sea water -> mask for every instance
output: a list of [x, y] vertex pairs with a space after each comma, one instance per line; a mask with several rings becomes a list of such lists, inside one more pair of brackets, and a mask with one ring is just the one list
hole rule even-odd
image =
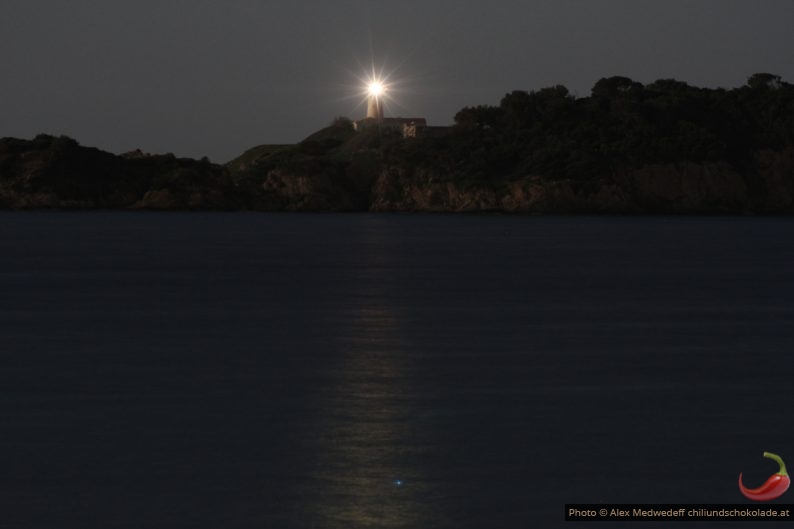
[[26, 213], [0, 214], [0, 528], [481, 528], [578, 527], [564, 520], [564, 503], [742, 503], [736, 483], [739, 472], [754, 486], [775, 471], [760, 454], [767, 449], [794, 460], [794, 423], [791, 419], [794, 330], [794, 218], [471, 216], [467, 215], [147, 213]]

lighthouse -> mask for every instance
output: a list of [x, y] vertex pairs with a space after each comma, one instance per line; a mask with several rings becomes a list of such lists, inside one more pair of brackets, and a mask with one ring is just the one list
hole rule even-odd
[[366, 119], [374, 119], [380, 124], [383, 120], [384, 116], [381, 98], [384, 92], [384, 87], [380, 82], [374, 81], [368, 85], [368, 102]]
[[436, 136], [442, 130], [446, 131], [448, 127], [428, 127], [425, 118], [384, 117], [384, 109], [383, 102], [388, 96], [389, 86], [374, 78], [366, 85], [367, 103], [367, 113], [365, 118], [353, 122], [353, 127], [355, 131], [376, 130], [382, 135], [390, 135], [397, 134], [405, 138], [421, 136], [427, 136], [428, 131], [432, 131]]

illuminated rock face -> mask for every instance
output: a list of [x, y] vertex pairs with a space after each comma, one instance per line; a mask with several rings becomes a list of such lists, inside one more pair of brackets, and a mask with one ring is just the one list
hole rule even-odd
[[382, 122], [384, 117], [383, 112], [383, 107], [378, 96], [374, 95], [369, 95], [368, 101], [367, 118], [370, 119], [371, 118], [377, 120], [378, 122]]

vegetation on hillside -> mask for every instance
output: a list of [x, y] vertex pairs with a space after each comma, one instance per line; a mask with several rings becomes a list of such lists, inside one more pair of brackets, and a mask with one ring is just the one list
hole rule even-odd
[[118, 156], [81, 146], [70, 138], [41, 135], [30, 141], [7, 138], [0, 140], [0, 207], [42, 207], [300, 210], [434, 209], [504, 209], [512, 211], [556, 210], [583, 211], [794, 211], [794, 86], [771, 73], [752, 74], [745, 85], [732, 89], [701, 88], [667, 78], [645, 85], [622, 76], [599, 79], [587, 97], [574, 97], [564, 85], [506, 94], [497, 105], [468, 106], [459, 111], [447, 132], [403, 139], [399, 131], [370, 127], [357, 132], [348, 118], [339, 118], [295, 145], [263, 145], [250, 149], [224, 166], [166, 155], [145, 155], [139, 152]]
[[243, 203], [243, 195], [235, 188], [225, 169], [204, 159], [177, 158], [173, 154], [147, 155], [137, 151], [118, 156], [97, 149], [82, 146], [74, 139], [41, 134], [30, 140], [7, 138], [0, 139], [0, 207], [24, 208], [33, 207], [101, 208], [111, 209], [132, 207], [178, 209], [238, 209]]
[[534, 174], [553, 179], [578, 179], [597, 178], [609, 173], [616, 167], [636, 167], [651, 163], [726, 161], [743, 168], [761, 148], [779, 150], [794, 144], [794, 86], [771, 74], [754, 74], [743, 87], [730, 90], [699, 88], [671, 79], [664, 79], [645, 85], [624, 77], [603, 78], [596, 83], [589, 97], [577, 98], [561, 85], [528, 92], [516, 91], [506, 94], [497, 107], [488, 105], [464, 108], [455, 115], [455, 125], [447, 137], [436, 141], [406, 143], [400, 154], [416, 163], [437, 165], [457, 175], [485, 179], [512, 179]]

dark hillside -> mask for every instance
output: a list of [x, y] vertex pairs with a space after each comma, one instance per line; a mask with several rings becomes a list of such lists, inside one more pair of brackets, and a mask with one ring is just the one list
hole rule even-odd
[[104, 208], [235, 209], [307, 211], [488, 211], [547, 213], [650, 213], [789, 214], [794, 212], [794, 86], [769, 73], [751, 75], [745, 85], [731, 90], [701, 88], [668, 78], [645, 85], [624, 77], [603, 78], [595, 84], [589, 97], [574, 98], [564, 86], [510, 92], [496, 105], [469, 106], [457, 112], [453, 127], [403, 139], [401, 131], [372, 126], [356, 132], [350, 119], [339, 118], [295, 145], [262, 145], [250, 149], [224, 166], [166, 155], [130, 154], [119, 156], [80, 146], [74, 140], [43, 135], [32, 140], [0, 139], [0, 208]]

